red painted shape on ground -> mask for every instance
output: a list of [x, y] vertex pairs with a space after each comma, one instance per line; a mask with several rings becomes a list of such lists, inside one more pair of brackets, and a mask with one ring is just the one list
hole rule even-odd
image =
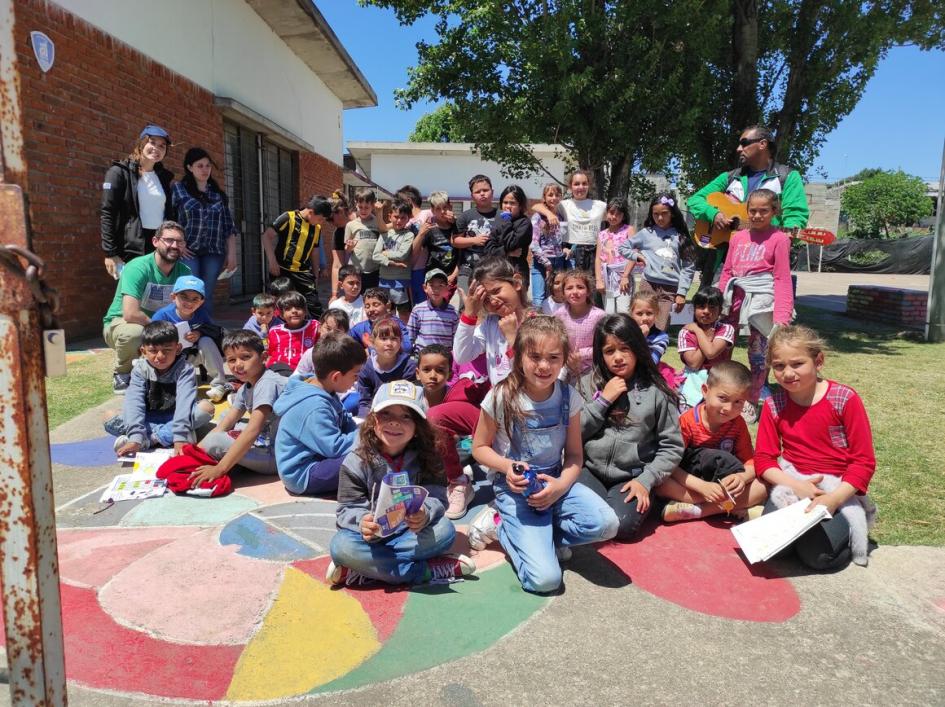
[[[87, 686], [156, 696], [197, 700], [219, 700], [225, 696], [244, 646], [196, 646], [166, 642], [116, 624], [101, 608], [94, 591], [63, 584], [62, 588], [62, 611], [64, 623], [66, 668], [68, 678]], [[177, 597], [168, 597], [168, 601], [186, 601], [186, 590]]]
[[611, 542], [600, 547], [599, 552], [623, 571], [636, 586], [661, 598], [692, 610], [724, 618], [762, 622], [784, 622], [800, 611], [800, 600], [791, 583], [764, 564], [749, 566], [737, 550], [737, 544], [727, 524], [695, 521], [672, 524], [660, 524], [639, 541], [627, 544]]
[[[378, 583], [361, 588], [343, 590], [358, 601], [376, 629], [379, 642], [385, 642], [399, 625], [403, 614], [403, 608], [409, 595], [405, 588], [391, 586]], [[304, 572], [320, 582], [325, 583], [325, 574], [331, 557], [325, 556], [315, 559], [295, 562], [292, 566]]]

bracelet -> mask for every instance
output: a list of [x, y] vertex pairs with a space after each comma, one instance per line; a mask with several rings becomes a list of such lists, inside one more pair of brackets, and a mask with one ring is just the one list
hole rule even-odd
[[468, 325], [476, 325], [478, 321], [478, 317], [474, 317], [469, 315], [464, 311], [461, 316], [460, 319], [461, 322]]

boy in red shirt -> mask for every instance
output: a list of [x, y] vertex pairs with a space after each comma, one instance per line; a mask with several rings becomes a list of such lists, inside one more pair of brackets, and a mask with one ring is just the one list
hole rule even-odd
[[751, 388], [751, 373], [742, 363], [723, 361], [713, 365], [702, 388], [704, 401], [680, 416], [680, 426], [686, 450], [680, 464], [662, 484], [655, 488], [655, 494], [672, 501], [664, 507], [662, 518], [668, 522], [701, 518], [763, 504], [767, 496], [766, 486], [756, 478], [751, 437], [741, 413]]
[[268, 352], [267, 367], [285, 376], [291, 376], [303, 354], [314, 346], [318, 339], [319, 322], [315, 319], [308, 320], [306, 299], [297, 291], [289, 291], [279, 297], [277, 303], [283, 321], [281, 325], [270, 328], [268, 332]]

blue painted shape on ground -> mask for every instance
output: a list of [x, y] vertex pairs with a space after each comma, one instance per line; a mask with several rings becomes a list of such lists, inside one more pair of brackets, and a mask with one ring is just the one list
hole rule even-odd
[[237, 554], [267, 560], [292, 561], [314, 558], [324, 553], [306, 546], [270, 525], [251, 515], [244, 515], [232, 521], [222, 530], [219, 538], [221, 545], [238, 545]]
[[52, 462], [69, 466], [84, 467], [96, 467], [117, 464], [117, 458], [114, 449], [114, 437], [105, 436], [97, 438], [75, 442], [55, 444], [50, 445], [51, 457]]
[[148, 499], [133, 509], [121, 519], [119, 525], [123, 527], [182, 526], [191, 526], [209, 527], [224, 524], [258, 507], [257, 502], [244, 496], [236, 494], [215, 498], [200, 498], [188, 496], [178, 496], [168, 493], [162, 497]]

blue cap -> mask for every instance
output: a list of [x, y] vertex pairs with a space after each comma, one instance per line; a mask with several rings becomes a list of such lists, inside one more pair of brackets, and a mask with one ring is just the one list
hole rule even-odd
[[371, 408], [372, 412], [378, 412], [385, 408], [397, 405], [402, 405], [416, 411], [422, 418], [427, 419], [428, 405], [422, 388], [409, 381], [403, 380], [397, 380], [386, 383], [379, 388], [373, 399]]
[[152, 124], [147, 124], [139, 136], [139, 140], [145, 138], [146, 136], [155, 137], [160, 137], [165, 139], [170, 146], [171, 140], [167, 131], [158, 125]]
[[204, 283], [201, 279], [191, 275], [186, 275], [178, 278], [175, 283], [172, 292], [175, 294], [184, 291], [195, 291], [205, 298], [205, 290]]

